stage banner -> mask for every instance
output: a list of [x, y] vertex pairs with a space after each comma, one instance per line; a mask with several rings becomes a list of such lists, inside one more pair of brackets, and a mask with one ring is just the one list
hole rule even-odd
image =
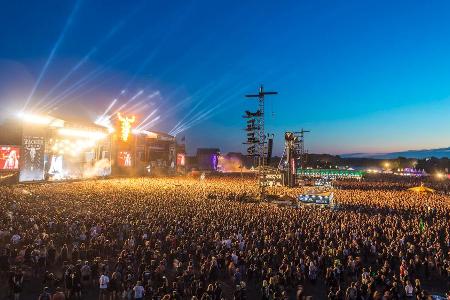
[[21, 158], [21, 163], [19, 179], [20, 182], [31, 181], [39, 181], [44, 180], [44, 153], [45, 141], [43, 136], [38, 136], [24, 135], [22, 143], [23, 149], [23, 154]]

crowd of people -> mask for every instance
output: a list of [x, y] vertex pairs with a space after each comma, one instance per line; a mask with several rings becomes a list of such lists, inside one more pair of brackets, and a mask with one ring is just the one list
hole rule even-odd
[[351, 180], [347, 179], [343, 180], [336, 180], [333, 184], [336, 188], [343, 189], [373, 190], [375, 189], [384, 190], [392, 190], [403, 191], [403, 190], [421, 185], [424, 185], [435, 190], [439, 193], [443, 194], [450, 195], [450, 182], [444, 178], [437, 178], [433, 176], [424, 177], [420, 176], [402, 176], [391, 174], [365, 174], [364, 180], [359, 180], [355, 179]]
[[[254, 203], [245, 199], [257, 198], [258, 188], [253, 179], [229, 178], [208, 178], [202, 181], [194, 178], [173, 178], [157, 179], [141, 178], [125, 179], [116, 179], [44, 184], [0, 186], [0, 297], [11, 299], [38, 299], [42, 300], [83, 299], [117, 300], [122, 299], [265, 299], [384, 299], [430, 299], [433, 292], [443, 295], [450, 290], [450, 196], [439, 194], [423, 194], [400, 190], [347, 188], [335, 190], [335, 209], [304, 205], [296, 207], [279, 207], [270, 203]], [[290, 189], [278, 187], [268, 189], [271, 194], [296, 196], [302, 188]]]

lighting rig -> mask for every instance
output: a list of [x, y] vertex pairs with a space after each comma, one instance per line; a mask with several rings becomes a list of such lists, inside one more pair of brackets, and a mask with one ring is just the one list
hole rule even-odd
[[266, 137], [264, 129], [265, 126], [264, 121], [264, 99], [266, 95], [275, 95], [279, 93], [275, 92], [265, 92], [263, 86], [261, 85], [257, 94], [244, 95], [248, 98], [258, 98], [258, 110], [255, 112], [245, 111], [244, 119], [247, 119], [247, 126], [245, 130], [247, 133], [247, 140], [244, 144], [248, 145], [247, 152], [248, 156], [253, 157], [257, 161], [258, 169], [258, 174], [259, 192], [260, 200], [265, 200], [265, 186], [267, 185], [266, 178], [266, 171], [265, 169], [267, 153], [266, 141]]

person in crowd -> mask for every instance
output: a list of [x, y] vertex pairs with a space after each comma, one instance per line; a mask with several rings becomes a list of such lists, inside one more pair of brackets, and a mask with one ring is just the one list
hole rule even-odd
[[141, 283], [141, 281], [137, 281], [137, 282], [133, 289], [134, 295], [134, 299], [138, 300], [143, 299], [143, 298], [145, 294], [145, 290]]
[[53, 298], [48, 287], [44, 287], [43, 291], [39, 296], [38, 300], [53, 300]]
[[19, 300], [22, 292], [24, 279], [24, 275], [21, 269], [17, 269], [15, 273], [12, 276], [12, 284], [13, 288], [14, 300]]
[[66, 300], [66, 297], [63, 291], [60, 287], [56, 287], [55, 292], [52, 297], [52, 300]]
[[99, 296], [99, 300], [104, 300], [108, 299], [108, 289], [110, 281], [110, 279], [106, 271], [103, 271], [102, 274], [99, 279], [99, 290], [100, 288]]

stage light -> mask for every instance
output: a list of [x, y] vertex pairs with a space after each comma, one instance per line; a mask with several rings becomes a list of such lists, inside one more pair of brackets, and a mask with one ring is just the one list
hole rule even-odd
[[107, 129], [109, 133], [113, 133], [115, 130], [113, 127], [110, 119], [109, 116], [99, 116], [94, 123], [97, 125], [107, 128]]
[[440, 172], [437, 172], [436, 175], [437, 178], [440, 179], [444, 178], [444, 174]]
[[78, 137], [94, 139], [99, 140], [97, 139], [102, 139], [106, 137], [106, 134], [102, 132], [94, 131], [89, 131], [74, 129], [66, 128], [62, 128], [57, 132], [61, 135], [65, 136]]
[[155, 140], [158, 136], [158, 134], [150, 131], [144, 130], [140, 130], [141, 133], [146, 135], [149, 138], [155, 138]]
[[20, 112], [19, 114], [18, 112], [18, 117], [24, 121], [30, 123], [36, 124], [47, 125], [51, 123], [52, 122], [52, 118], [45, 116], [36, 115], [22, 112]]

